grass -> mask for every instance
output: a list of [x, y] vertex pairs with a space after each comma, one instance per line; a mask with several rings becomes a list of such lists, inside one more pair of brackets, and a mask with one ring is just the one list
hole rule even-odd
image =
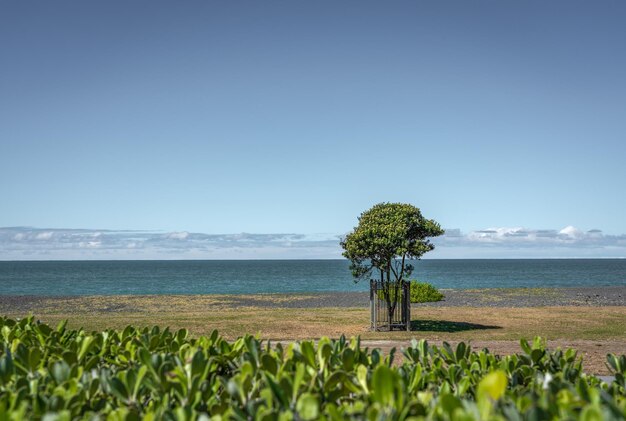
[[[369, 313], [368, 308], [322, 308], [300, 309], [233, 306], [229, 296], [111, 296], [52, 298], [41, 297], [25, 303], [4, 302], [0, 308], [0, 314], [21, 318], [31, 313], [50, 324], [68, 318], [70, 326], [97, 330], [107, 327], [123, 327], [128, 324], [169, 326], [175, 328], [185, 327], [195, 334], [206, 334], [217, 328], [226, 338], [235, 338], [246, 333], [258, 333], [267, 339], [297, 339], [359, 335], [366, 339], [407, 339], [417, 337], [453, 340], [517, 340], [521, 337], [530, 338], [538, 335], [551, 339], [582, 339], [593, 340], [626, 339], [626, 307], [537, 307], [515, 308], [465, 307], [414, 307], [412, 311], [414, 331], [410, 332], [372, 332], [368, 331]], [[252, 297], [257, 303], [266, 300], [285, 300], [282, 296], [256, 295]]]
[[[424, 338], [436, 343], [444, 340], [450, 342], [471, 341], [475, 348], [485, 347], [502, 354], [519, 352], [519, 339], [541, 336], [549, 340], [549, 346], [574, 347], [580, 351], [590, 372], [606, 375], [605, 358], [608, 352], [623, 354], [626, 347], [626, 307], [609, 306], [605, 307], [576, 306], [506, 308], [498, 307], [439, 307], [419, 306], [412, 309], [412, 332], [369, 332], [369, 308], [277, 308], [258, 306], [265, 302], [277, 303], [286, 300], [289, 296], [260, 295], [237, 298], [246, 298], [257, 306], [242, 307], [241, 302], [230, 296], [203, 295], [187, 296], [105, 296], [56, 298], [52, 297], [30, 297], [0, 301], [0, 314], [12, 317], [23, 317], [33, 313], [39, 320], [52, 324], [68, 319], [68, 327], [95, 330], [107, 328], [123, 328], [129, 324], [137, 326], [168, 326], [175, 329], [185, 328], [195, 335], [208, 334], [215, 328], [226, 338], [233, 339], [247, 333], [258, 334], [261, 338], [276, 341], [287, 341], [301, 339], [317, 339], [323, 336], [334, 337], [359, 335], [371, 346], [388, 350], [392, 347], [406, 346], [409, 340]], [[305, 294], [289, 299], [306, 299]]]

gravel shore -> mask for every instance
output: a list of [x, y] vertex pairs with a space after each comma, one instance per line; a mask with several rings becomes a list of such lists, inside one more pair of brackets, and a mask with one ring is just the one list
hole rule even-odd
[[[531, 307], [558, 306], [626, 306], [626, 286], [597, 287], [547, 288], [533, 288], [459, 289], [442, 289], [445, 296], [443, 301], [432, 303], [414, 304], [415, 307]], [[361, 308], [369, 306], [369, 292], [333, 292], [331, 293], [230, 295], [206, 296], [213, 298], [214, 303], [234, 307], [310, 308], [338, 307], [343, 308]], [[16, 296], [0, 295], [0, 309], [17, 311], [37, 309], [39, 303], [49, 304], [55, 300], [72, 301], [81, 298], [77, 296]]]
[[[475, 289], [471, 290], [463, 289], [445, 289], [440, 291], [445, 295], [444, 300], [432, 303], [413, 304], [413, 306], [460, 307], [533, 307], [556, 306], [626, 306], [626, 285], [617, 287], [585, 287], [563, 288], [519, 288]], [[286, 300], [287, 295], [281, 294], [274, 294], [268, 295], [282, 299], [274, 300], [249, 296], [231, 296], [234, 305], [247, 306], [293, 308], [350, 307], [367, 307], [369, 303], [369, 293], [341, 292], [332, 293], [304, 294], [296, 300]]]

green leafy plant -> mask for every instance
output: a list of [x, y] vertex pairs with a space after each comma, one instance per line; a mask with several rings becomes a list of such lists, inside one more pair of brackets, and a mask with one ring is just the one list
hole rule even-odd
[[308, 420], [417, 419], [442, 420], [515, 419], [519, 420], [550, 419], [616, 420], [626, 418], [626, 392], [623, 381], [626, 357], [609, 355], [607, 361], [617, 380], [608, 384], [583, 372], [581, 359], [574, 350], [547, 350], [543, 339], [537, 338], [531, 343], [522, 339], [520, 353], [507, 356], [494, 355], [487, 350], [475, 351], [467, 344], [434, 346], [423, 340], [414, 342], [402, 352], [402, 362], [395, 362], [395, 348], [386, 356], [380, 350], [363, 348], [358, 337], [271, 344], [248, 335], [233, 341], [224, 340], [215, 330], [208, 336], [193, 337], [185, 330], [127, 327], [122, 330], [96, 332], [68, 329], [64, 323], [52, 327], [29, 318], [18, 320], [0, 317], [0, 420], [42, 419], [47, 420], [197, 420], [202, 419], [223, 420]]
[[431, 284], [426, 282], [414, 281], [410, 281], [410, 303], [416, 303], [435, 302], [443, 300], [445, 297], [438, 289]]
[[[410, 281], [410, 302], [413, 303], [435, 302], [443, 300], [445, 296], [431, 284], [424, 282], [414, 281]], [[402, 300], [402, 290], [395, 294], [395, 286], [391, 286], [391, 292], [389, 295], [391, 299], [396, 299], [400, 301]], [[379, 299], [384, 300], [385, 298], [384, 291], [380, 290], [377, 293]]]

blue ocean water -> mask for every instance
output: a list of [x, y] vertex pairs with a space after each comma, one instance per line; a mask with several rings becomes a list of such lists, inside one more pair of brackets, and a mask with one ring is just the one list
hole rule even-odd
[[[368, 287], [367, 281], [354, 284], [346, 260], [296, 260], [202, 261], [0, 261], [0, 295], [83, 295], [152, 294], [228, 294], [351, 291], [365, 291]], [[424, 260], [416, 262], [413, 278], [430, 282], [439, 288], [552, 287], [613, 285], [626, 285], [626, 259], [479, 259], [453, 260]]]

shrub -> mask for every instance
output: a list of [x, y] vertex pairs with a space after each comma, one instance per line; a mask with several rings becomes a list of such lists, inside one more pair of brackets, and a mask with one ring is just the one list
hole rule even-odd
[[445, 297], [438, 289], [431, 284], [426, 282], [411, 281], [410, 286], [410, 300], [412, 303], [416, 303], [435, 302], [443, 300]]
[[445, 342], [441, 347], [415, 340], [404, 350], [401, 364], [394, 363], [395, 348], [386, 356], [380, 350], [361, 347], [360, 338], [295, 342], [271, 345], [248, 335], [231, 342], [224, 339], [215, 331], [209, 336], [191, 337], [185, 329], [174, 331], [157, 327], [140, 329], [130, 326], [124, 329], [95, 332], [67, 329], [64, 322], [55, 328], [29, 319], [16, 320], [0, 317], [0, 420], [7, 420], [139, 420], [231, 420], [303, 420], [422, 419], [437, 420], [624, 419], [626, 415], [626, 357], [609, 355], [608, 362], [616, 380], [610, 384], [583, 373], [581, 359], [573, 349], [549, 351], [538, 337], [532, 344], [522, 339], [520, 354], [500, 357], [486, 350], [474, 351], [462, 341], [454, 348]]
[[[413, 303], [435, 302], [440, 301], [446, 297], [431, 284], [426, 282], [420, 282], [415, 280], [410, 282], [410, 302]], [[390, 298], [392, 301], [395, 297], [395, 285], [390, 285]], [[384, 294], [382, 290], [377, 291], [378, 299], [384, 300]], [[402, 293], [401, 290], [398, 294], [398, 300], [401, 301]]]

